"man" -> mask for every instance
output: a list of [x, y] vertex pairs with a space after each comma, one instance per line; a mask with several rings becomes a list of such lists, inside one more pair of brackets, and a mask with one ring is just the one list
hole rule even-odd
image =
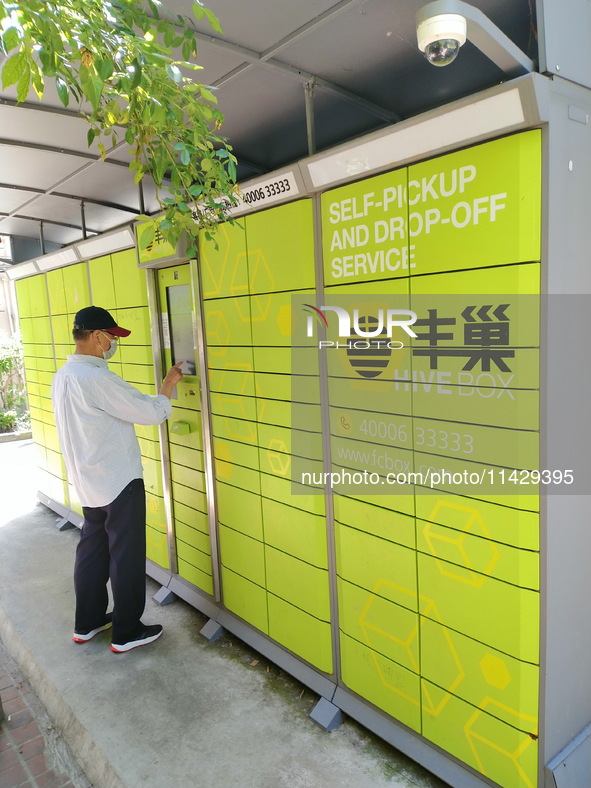
[[[179, 362], [169, 370], [157, 396], [145, 395], [108, 369], [107, 361], [116, 352], [118, 337], [128, 337], [131, 332], [117, 325], [110, 313], [101, 307], [91, 306], [79, 311], [75, 317], [73, 332], [76, 350], [53, 378], [52, 397], [58, 434], [69, 478], [76, 490], [83, 508], [84, 520], [75, 559], [74, 580], [76, 602], [74, 642], [87, 642], [99, 632], [112, 627], [111, 651], [121, 653], [151, 643], [161, 636], [163, 626], [142, 624], [141, 619], [145, 605], [145, 568], [146, 550], [145, 517], [146, 506], [140, 450], [133, 424], [157, 425], [170, 416], [173, 388], [183, 377]], [[109, 577], [113, 596], [113, 614], [107, 613]]]

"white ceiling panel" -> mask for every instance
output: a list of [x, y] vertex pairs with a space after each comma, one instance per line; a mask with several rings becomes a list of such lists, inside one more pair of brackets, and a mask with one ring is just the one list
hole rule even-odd
[[234, 54], [230, 50], [218, 47], [205, 40], [197, 42], [197, 57], [193, 60], [203, 68], [199, 71], [191, 71], [190, 75], [194, 78], [205, 84], [211, 85], [217, 80], [240, 65], [245, 59], [239, 54]]
[[[81, 206], [78, 201], [51, 195], [42, 195], [35, 202], [27, 206], [26, 214], [31, 217], [49, 222], [57, 222], [72, 225], [80, 229], [79, 234], [82, 235], [82, 215]], [[132, 220], [136, 217], [134, 213], [115, 209], [111, 207], [89, 203], [85, 203], [84, 208], [85, 223], [88, 230], [94, 232], [103, 232], [113, 227]]]
[[33, 108], [18, 106], [0, 105], [0, 138], [13, 140], [22, 143], [51, 146], [55, 146], [65, 151], [73, 151], [98, 154], [96, 144], [89, 150], [87, 143], [88, 124], [81, 118]]
[[[276, 127], [284, 127], [285, 123], [296, 116], [305, 124], [305, 94], [303, 84], [297, 79], [277, 71], [268, 70], [262, 66], [258, 65], [250, 68], [248, 72], [242, 73], [223, 85], [218, 92], [220, 108], [225, 116], [223, 132], [230, 138], [230, 142], [239, 148], [242, 141], [255, 137], [265, 130], [270, 131]], [[274, 102], [282, 105], [282, 113], [275, 113], [271, 119], [268, 114], [269, 104]], [[248, 112], [244, 112], [243, 97], [247, 92], [249, 96]], [[253, 83], [257, 86], [256, 92], [251, 90]]]
[[[296, 29], [308, 23], [330, 8], [339, 4], [332, 0], [267, 0], [209, 0], [208, 7], [219, 19], [224, 33], [223, 38], [259, 52], [263, 52]], [[185, 0], [167, 0], [167, 8], [174, 13], [182, 13], [193, 18], [191, 11], [191, 4]], [[205, 21], [195, 25], [199, 31], [219, 37]]]
[[3, 183], [11, 183], [18, 186], [27, 186], [44, 189], [48, 189], [86, 164], [86, 160], [67, 153], [58, 155], [45, 151], [28, 148], [21, 148], [0, 143], [0, 171]]
[[[10, 213], [13, 211], [18, 209], [20, 205], [27, 201], [31, 198], [32, 194], [31, 192], [9, 188], [0, 188], [0, 201], [1, 211], [4, 213]], [[2, 173], [0, 171], [0, 178], [2, 177]]]
[[[38, 239], [40, 234], [40, 229], [39, 222], [30, 220], [13, 218], [9, 218], [0, 222], [0, 232], [4, 234], [27, 238]], [[43, 229], [44, 239], [58, 244], [61, 246], [69, 244], [79, 240], [81, 236], [79, 230], [54, 225], [44, 224]]]
[[107, 162], [97, 162], [93, 167], [78, 174], [68, 181], [60, 191], [82, 198], [91, 197], [95, 199], [127, 206], [139, 210], [139, 187], [133, 183], [133, 179], [126, 167]]

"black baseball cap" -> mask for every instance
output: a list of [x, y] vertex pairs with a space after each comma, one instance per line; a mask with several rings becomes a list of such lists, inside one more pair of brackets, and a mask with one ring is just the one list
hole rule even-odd
[[80, 310], [75, 316], [73, 329], [86, 330], [103, 330], [119, 337], [126, 337], [130, 335], [131, 331], [118, 326], [111, 314], [106, 310], [100, 307], [94, 306], [90, 306]]

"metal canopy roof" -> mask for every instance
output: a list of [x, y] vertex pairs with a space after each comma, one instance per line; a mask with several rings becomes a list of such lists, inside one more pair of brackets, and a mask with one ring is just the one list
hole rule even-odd
[[[217, 88], [219, 105], [226, 118], [222, 132], [228, 137], [239, 160], [238, 178], [241, 182], [304, 157], [310, 152], [306, 115], [306, 85], [313, 85], [313, 111], [317, 152], [506, 80], [506, 75], [468, 41], [453, 64], [444, 68], [433, 68], [416, 47], [415, 14], [426, 0], [209, 0], [208, 5], [221, 21], [225, 37], [214, 36], [205, 23], [195, 26], [198, 33], [198, 63], [204, 67], [198, 78]], [[153, 186], [144, 179], [141, 193], [126, 168], [129, 157], [125, 141], [109, 152], [106, 162], [101, 162], [96, 143], [89, 149], [86, 142], [87, 124], [72, 111], [64, 110], [51, 83], [42, 102], [34, 98], [18, 106], [13, 88], [0, 93], [0, 234], [23, 239], [14, 263], [40, 253], [40, 227], [47, 251], [134, 220], [137, 213], [158, 211]], [[482, 11], [533, 60], [537, 58], [534, 0], [472, 0], [471, 4]], [[165, 0], [166, 9], [190, 17], [192, 0]]]

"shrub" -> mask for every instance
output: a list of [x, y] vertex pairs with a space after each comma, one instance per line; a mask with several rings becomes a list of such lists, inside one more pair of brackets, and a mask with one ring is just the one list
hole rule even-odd
[[0, 411], [0, 433], [13, 432], [17, 424], [17, 419], [18, 417], [16, 411], [12, 410], [7, 410], [5, 411]]
[[20, 337], [0, 340], [0, 432], [8, 432], [13, 431], [17, 428], [26, 429], [29, 422], [29, 418], [24, 378], [23, 351]]

